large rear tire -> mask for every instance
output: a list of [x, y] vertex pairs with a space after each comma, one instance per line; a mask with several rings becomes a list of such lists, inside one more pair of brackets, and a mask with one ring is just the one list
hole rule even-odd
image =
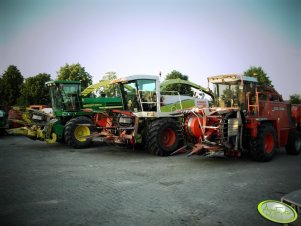
[[179, 121], [176, 120], [171, 118], [163, 118], [161, 119], [155, 120], [150, 123], [146, 137], [146, 147], [149, 152], [155, 155], [160, 156], [167, 156], [169, 155], [177, 149], [183, 142], [183, 132], [182, 127]]
[[293, 155], [297, 155], [300, 154], [301, 150], [301, 134], [300, 132], [296, 130], [291, 130], [288, 136], [288, 140], [287, 143], [285, 147], [287, 154]]
[[92, 141], [88, 138], [82, 138], [82, 136], [89, 136], [91, 133], [91, 127], [87, 126], [92, 124], [92, 123], [91, 119], [83, 116], [78, 116], [80, 117], [73, 118], [66, 123], [65, 128], [64, 134], [65, 142], [68, 146], [75, 148], [85, 148], [90, 146]]
[[258, 132], [257, 136], [256, 143], [251, 151], [251, 155], [254, 160], [262, 162], [270, 161], [273, 157], [275, 153], [276, 139], [276, 132], [273, 126], [269, 124], [263, 124], [258, 128]]

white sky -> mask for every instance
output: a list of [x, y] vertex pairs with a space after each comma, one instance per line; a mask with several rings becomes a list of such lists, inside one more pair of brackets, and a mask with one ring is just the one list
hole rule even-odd
[[0, 73], [2, 74], [8, 66], [12, 64], [17, 66], [24, 77], [34, 76], [39, 73], [50, 73], [54, 79], [59, 68], [67, 63], [80, 63], [93, 77], [95, 83], [108, 71], [115, 71], [120, 76], [124, 76], [136, 74], [151, 74], [158, 75], [161, 70], [163, 76], [175, 69], [188, 76], [190, 80], [203, 86], [207, 86], [206, 76], [230, 73], [242, 73], [251, 66], [261, 66], [269, 76], [277, 90], [286, 98], [292, 94], [301, 92], [301, 1], [295, 0], [154, 0], [147, 1], [139, 0], [43, 0], [9, 0], [0, 2]]

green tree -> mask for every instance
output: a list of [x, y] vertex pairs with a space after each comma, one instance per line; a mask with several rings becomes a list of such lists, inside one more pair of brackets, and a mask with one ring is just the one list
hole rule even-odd
[[[101, 87], [103, 88], [100, 90], [99, 89], [100, 93], [100, 94], [104, 94], [108, 97], [111, 97], [115, 95], [116, 91], [116, 85], [111, 84], [105, 87]], [[104, 76], [103, 75], [102, 80], [107, 80], [111, 81], [115, 79], [117, 79], [117, 77], [116, 72], [106, 72]]]
[[64, 66], [60, 68], [59, 72], [57, 72], [57, 79], [60, 80], [77, 81], [81, 81], [82, 90], [83, 89], [84, 89], [90, 85], [92, 84], [92, 76], [87, 72], [86, 72], [84, 67], [83, 67], [78, 63], [76, 64], [70, 64], [72, 65], [66, 64]]
[[267, 75], [262, 68], [263, 67], [259, 67], [251, 66], [248, 70], [244, 72], [244, 76], [256, 77], [258, 81], [258, 85], [268, 86], [272, 86], [273, 88], [272, 82], [268, 76]]
[[16, 104], [17, 100], [20, 96], [20, 87], [22, 84], [24, 79], [21, 73], [16, 66], [12, 65], [10, 65], [2, 75], [0, 83], [0, 93], [1, 97], [0, 100], [0, 105], [11, 106]]
[[26, 78], [24, 83], [21, 86], [20, 91], [21, 95], [19, 99], [18, 100], [18, 104], [22, 105], [45, 104], [49, 104], [50, 100], [49, 94], [49, 90], [46, 88], [45, 83], [46, 82], [51, 80], [50, 75], [45, 73], [41, 73], [37, 75], [32, 77]]
[[117, 79], [117, 75], [116, 72], [110, 71], [112, 72], [106, 72], [104, 76], [103, 75], [102, 80], [110, 80]]
[[[173, 85], [168, 85], [165, 89], [165, 91], [177, 91], [181, 94], [192, 95], [193, 93], [193, 92], [190, 86], [183, 84], [171, 84]], [[173, 79], [177, 79], [188, 80], [188, 76], [181, 73], [179, 71], [173, 70], [172, 72], [167, 75], [165, 80]]]
[[290, 102], [293, 104], [301, 104], [301, 95], [299, 94], [292, 94], [294, 95], [290, 95], [289, 98]]

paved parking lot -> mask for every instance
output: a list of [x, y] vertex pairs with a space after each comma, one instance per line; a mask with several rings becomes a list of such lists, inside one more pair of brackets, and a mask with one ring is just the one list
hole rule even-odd
[[49, 145], [40, 141], [33, 141], [24, 137], [12, 136], [0, 137], [0, 213], [1, 225], [206, 225], [277, 225], [262, 218], [257, 211], [258, 202], [269, 199], [279, 200], [285, 194], [301, 188], [301, 156], [288, 156], [283, 149], [279, 149], [273, 161], [266, 163], [260, 163], [245, 159], [230, 159], [219, 157], [207, 157], [195, 156], [188, 158], [184, 155], [169, 157], [161, 157], [153, 156], [143, 150], [133, 150], [120, 147], [102, 145], [98, 144], [88, 149], [75, 150], [68, 148], [62, 144]]

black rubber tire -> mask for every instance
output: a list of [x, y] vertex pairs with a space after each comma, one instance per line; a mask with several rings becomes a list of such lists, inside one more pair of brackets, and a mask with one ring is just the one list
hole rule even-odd
[[[92, 140], [90, 139], [86, 139], [83, 141], [77, 139], [75, 135], [75, 131], [78, 126], [78, 124], [92, 124], [92, 122], [90, 118], [82, 116], [78, 116], [80, 117], [73, 118], [68, 121], [65, 126], [64, 135], [65, 142], [67, 145], [67, 146], [75, 148], [85, 148], [90, 146], [92, 142]], [[91, 127], [87, 127], [89, 128], [89, 133], [91, 134], [92, 132]]]
[[297, 155], [300, 154], [301, 150], [301, 134], [300, 132], [296, 130], [293, 130], [289, 132], [288, 139], [287, 143], [285, 147], [287, 154], [293, 155]]
[[[146, 145], [147, 150], [151, 153], [158, 156], [167, 156], [179, 148], [179, 146], [183, 144], [183, 132], [182, 127], [179, 121], [176, 120], [171, 118], [162, 118], [153, 121], [150, 123], [148, 128], [147, 128]], [[171, 133], [172, 139], [168, 136], [166, 136], [166, 133]]]
[[[254, 160], [262, 162], [266, 162], [271, 160], [273, 157], [275, 153], [275, 149], [277, 141], [275, 128], [270, 124], [263, 124], [258, 128], [258, 132], [256, 142], [252, 150], [251, 151], [251, 156]], [[270, 141], [270, 148], [269, 146], [266, 142], [267, 137], [269, 137]], [[269, 149], [271, 150], [266, 150]]]

